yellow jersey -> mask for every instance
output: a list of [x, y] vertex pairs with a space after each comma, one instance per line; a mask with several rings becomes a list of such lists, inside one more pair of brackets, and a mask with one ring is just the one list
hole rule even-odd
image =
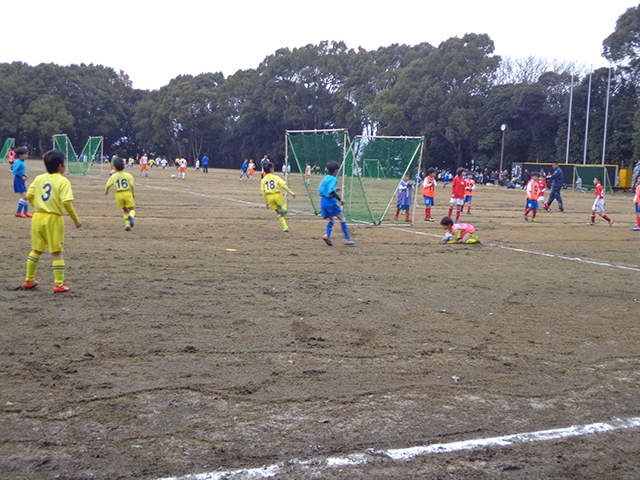
[[292, 195], [295, 195], [289, 188], [284, 180], [273, 173], [269, 173], [264, 176], [261, 181], [261, 191], [266, 204], [268, 204], [267, 197], [273, 194], [281, 194], [281, 190], [285, 191]]
[[106, 185], [105, 193], [107, 193], [112, 186], [115, 186], [116, 193], [119, 193], [129, 191], [133, 197], [135, 196], [134, 189], [134, 180], [133, 176], [129, 173], [124, 171], [118, 171], [110, 177]]

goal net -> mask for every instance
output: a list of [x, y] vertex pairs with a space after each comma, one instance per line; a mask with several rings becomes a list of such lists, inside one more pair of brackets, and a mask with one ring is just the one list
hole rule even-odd
[[2, 150], [0, 150], [0, 163], [5, 163], [8, 159], [8, 153], [10, 149], [14, 146], [15, 140], [14, 138], [8, 138], [5, 142], [2, 148]]
[[[415, 184], [420, 165], [423, 145], [423, 137], [356, 136], [351, 143], [346, 156], [342, 174], [343, 178], [345, 200], [344, 213], [349, 220], [366, 223], [379, 224], [385, 220], [390, 220], [395, 212], [388, 213], [396, 195], [399, 184], [405, 174], [409, 175], [410, 181]], [[415, 210], [415, 202], [418, 189], [416, 185], [413, 194], [412, 211]]]
[[296, 193], [296, 200], [288, 196], [288, 206], [290, 213], [301, 214], [320, 214], [319, 198], [317, 193], [318, 185], [327, 172], [326, 167], [329, 161], [336, 161], [342, 165], [349, 140], [347, 129], [329, 129], [325, 130], [291, 130], [286, 132], [286, 146], [285, 165], [291, 168], [286, 172], [287, 182], [292, 191]]
[[[617, 171], [617, 166], [613, 165], [574, 165], [574, 182], [574, 190], [578, 178], [582, 179], [582, 190], [592, 190], [594, 188], [594, 179], [596, 176], [602, 178], [602, 184], [606, 193], [613, 193], [612, 185], [615, 183], [615, 178]], [[612, 168], [613, 166], [613, 182], [611, 178]]]
[[53, 135], [53, 148], [62, 152], [65, 156], [67, 174], [88, 174], [93, 167], [93, 173], [99, 175], [101, 172], [102, 164], [101, 160], [103, 151], [103, 137], [89, 137], [80, 155], [76, 154], [71, 142], [66, 134]]

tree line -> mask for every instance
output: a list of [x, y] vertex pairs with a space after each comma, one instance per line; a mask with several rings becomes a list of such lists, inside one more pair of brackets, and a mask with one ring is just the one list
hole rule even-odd
[[[637, 106], [640, 83], [640, 52], [636, 38], [640, 36], [640, 9], [629, 8], [619, 19], [615, 30], [603, 43], [603, 55], [612, 62], [611, 83], [607, 67], [589, 73], [569, 63], [548, 62], [534, 57], [516, 60], [495, 56], [493, 40], [486, 34], [468, 34], [446, 40], [436, 47], [424, 42], [414, 46], [396, 44], [374, 50], [348, 49], [343, 42], [327, 42], [291, 49], [283, 48], [266, 57], [255, 69], [242, 70], [226, 78], [222, 73], [178, 76], [156, 91], [134, 89], [127, 75], [104, 66], [9, 63], [0, 64], [0, 139], [14, 136], [18, 145], [28, 145], [36, 155], [50, 148], [53, 134], [66, 133], [79, 150], [90, 136], [104, 136], [105, 153], [132, 156], [144, 152], [154, 155], [183, 156], [192, 161], [206, 153], [217, 167], [237, 167], [242, 158], [260, 158], [265, 154], [281, 163], [285, 150], [285, 130], [348, 128], [350, 135], [425, 136], [424, 165], [437, 167], [476, 166], [494, 169], [499, 165], [502, 145], [501, 125], [505, 125], [504, 163], [564, 161], [569, 132], [569, 163], [583, 163], [589, 87], [591, 92], [586, 150], [587, 163], [601, 163], [608, 95], [606, 162], [627, 166], [640, 154], [640, 117]], [[572, 104], [571, 125], [569, 121], [569, 100]]]

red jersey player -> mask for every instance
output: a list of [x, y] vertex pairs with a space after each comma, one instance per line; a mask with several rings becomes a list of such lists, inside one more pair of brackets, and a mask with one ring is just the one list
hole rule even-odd
[[456, 208], [455, 224], [458, 222], [464, 205], [466, 182], [464, 178], [465, 169], [461, 167], [457, 169], [456, 174], [452, 181], [452, 191], [449, 209], [448, 216], [452, 218], [453, 209]]
[[594, 177], [595, 193], [595, 198], [591, 213], [591, 220], [587, 225], [595, 225], [596, 213], [602, 217], [606, 222], [607, 220], [609, 226], [613, 225], [614, 221], [606, 215], [604, 210], [605, 204], [604, 193], [604, 189], [602, 185], [602, 178], [598, 176]]

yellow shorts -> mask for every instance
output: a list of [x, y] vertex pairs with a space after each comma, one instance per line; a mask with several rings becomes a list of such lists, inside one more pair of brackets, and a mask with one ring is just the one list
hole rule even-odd
[[135, 205], [134, 199], [132, 195], [129, 191], [125, 191], [121, 192], [116, 192], [115, 197], [116, 203], [118, 208], [133, 208]]
[[267, 200], [271, 210], [276, 211], [281, 214], [286, 214], [287, 210], [284, 197], [279, 193], [275, 193], [267, 195]]
[[62, 252], [64, 240], [64, 220], [62, 216], [56, 214], [41, 212], [36, 212], [33, 216], [31, 223], [31, 248], [36, 251], [43, 252], [48, 248], [50, 253]]

